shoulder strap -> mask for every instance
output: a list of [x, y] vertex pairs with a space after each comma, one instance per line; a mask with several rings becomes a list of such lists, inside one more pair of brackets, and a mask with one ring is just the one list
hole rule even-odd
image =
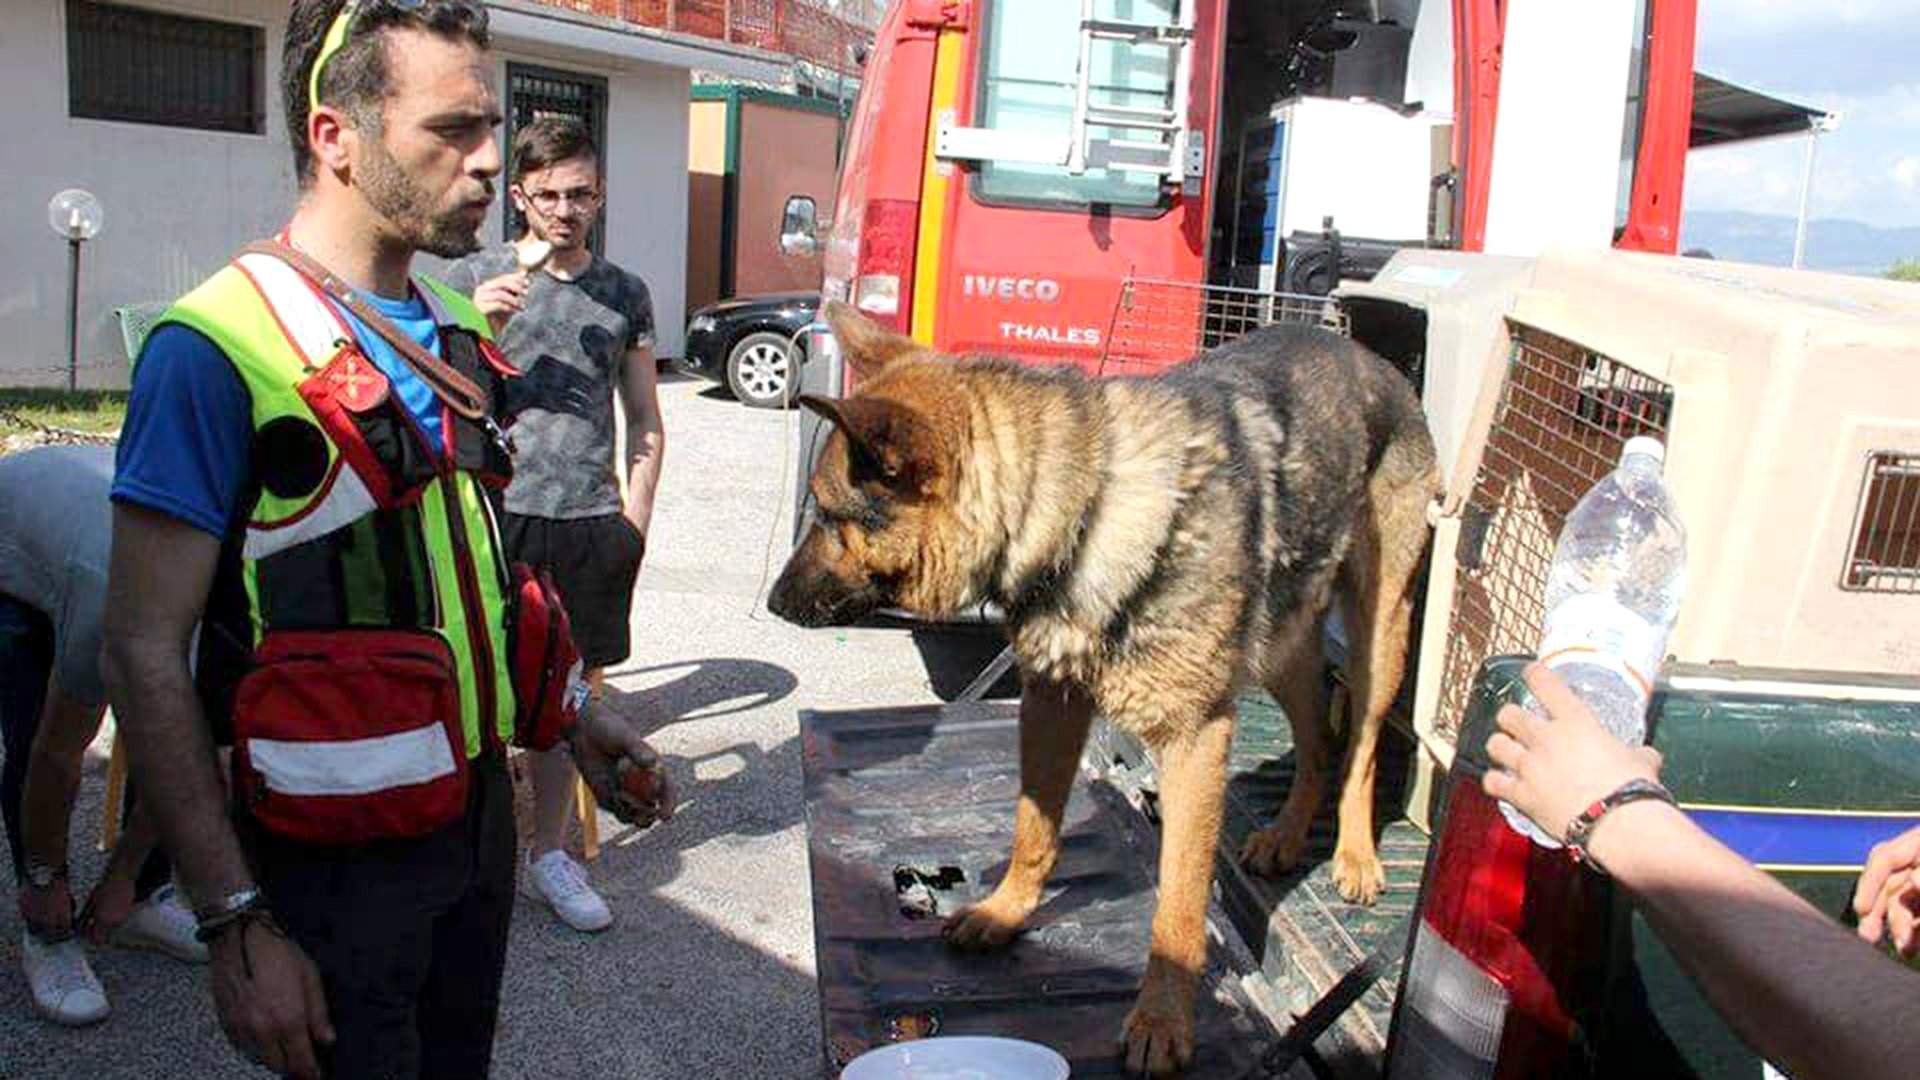
[[491, 423], [491, 410], [487, 395], [478, 385], [444, 361], [425, 350], [407, 334], [403, 333], [345, 282], [305, 253], [279, 241], [267, 239], [248, 244], [240, 254], [260, 254], [277, 258], [316, 284], [390, 344], [400, 356], [442, 401], [455, 413], [471, 421]]

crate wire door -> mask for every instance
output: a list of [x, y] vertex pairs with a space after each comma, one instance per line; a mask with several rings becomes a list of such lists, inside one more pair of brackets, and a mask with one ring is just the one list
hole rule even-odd
[[1338, 301], [1327, 297], [1129, 277], [1121, 286], [1096, 375], [1152, 375], [1262, 327], [1280, 322], [1323, 326], [1344, 335], [1349, 332], [1347, 314]]
[[1852, 551], [1839, 585], [1847, 591], [1920, 594], [1920, 454], [1878, 450], [1868, 456], [1854, 524]]
[[[505, 133], [505, 151], [509, 155], [519, 130], [538, 119], [560, 116], [578, 119], [586, 126], [600, 152], [603, 169], [609, 154], [606, 122], [608, 90], [606, 80], [592, 76], [518, 63], [508, 63], [508, 129]], [[523, 216], [508, 198], [503, 219], [503, 238], [509, 242], [518, 238], [527, 227]], [[603, 254], [607, 212], [605, 205], [587, 241], [593, 253]], [[510, 178], [512, 166], [511, 159], [506, 163]]]
[[1452, 743], [1477, 670], [1492, 655], [1532, 652], [1538, 645], [1544, 617], [1544, 595], [1555, 543], [1571, 509], [1588, 490], [1615, 468], [1626, 439], [1641, 434], [1667, 440], [1674, 394], [1667, 384], [1562, 338], [1526, 326], [1514, 325], [1507, 371], [1462, 520], [1434, 728]]

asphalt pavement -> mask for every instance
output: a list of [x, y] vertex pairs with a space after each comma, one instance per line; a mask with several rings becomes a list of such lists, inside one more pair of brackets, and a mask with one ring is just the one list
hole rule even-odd
[[[986, 634], [880, 627], [802, 631], [767, 614], [762, 597], [787, 552], [792, 414], [744, 408], [705, 381], [667, 374], [660, 389], [668, 439], [665, 469], [633, 612], [634, 654], [609, 675], [619, 706], [642, 718], [680, 787], [682, 807], [673, 820], [638, 834], [602, 816], [603, 853], [589, 873], [616, 913], [611, 930], [580, 936], [523, 896], [515, 912], [494, 1063], [495, 1077], [792, 1080], [822, 1075], [797, 716], [803, 708], [922, 703], [951, 697], [998, 649]], [[146, 954], [97, 950], [93, 961], [112, 1001], [113, 1015], [92, 1029], [62, 1030], [34, 1016], [18, 961], [22, 924], [12, 901], [0, 905], [0, 1080], [261, 1077], [228, 1047], [213, 1015], [205, 971]], [[104, 857], [95, 852], [104, 775], [104, 738], [91, 754], [74, 826], [73, 868], [76, 890], [96, 881]]]

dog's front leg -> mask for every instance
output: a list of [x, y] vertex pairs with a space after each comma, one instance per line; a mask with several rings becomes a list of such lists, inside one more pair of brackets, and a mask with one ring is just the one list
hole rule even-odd
[[985, 900], [952, 916], [944, 929], [949, 943], [962, 948], [996, 948], [1011, 940], [1040, 901], [1044, 884], [1058, 856], [1061, 822], [1094, 709], [1087, 694], [1076, 686], [1030, 679], [1023, 692], [1020, 715], [1021, 792], [1017, 807], [1012, 850], [1007, 871], [993, 893]]
[[1214, 855], [1222, 816], [1227, 764], [1235, 713], [1230, 702], [1220, 707], [1194, 732], [1157, 747], [1162, 821], [1158, 902], [1153, 920], [1150, 956], [1137, 1003], [1125, 1022], [1123, 1035], [1129, 1072], [1167, 1074], [1185, 1066], [1193, 1054], [1193, 1000], [1207, 955], [1205, 918], [1210, 896]]

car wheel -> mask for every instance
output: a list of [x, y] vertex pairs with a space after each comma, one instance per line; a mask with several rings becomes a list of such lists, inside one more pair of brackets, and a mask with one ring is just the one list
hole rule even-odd
[[778, 332], [762, 331], [748, 334], [734, 345], [727, 359], [726, 374], [729, 387], [738, 399], [749, 406], [761, 408], [776, 408], [784, 406], [793, 366], [789, 339]]

